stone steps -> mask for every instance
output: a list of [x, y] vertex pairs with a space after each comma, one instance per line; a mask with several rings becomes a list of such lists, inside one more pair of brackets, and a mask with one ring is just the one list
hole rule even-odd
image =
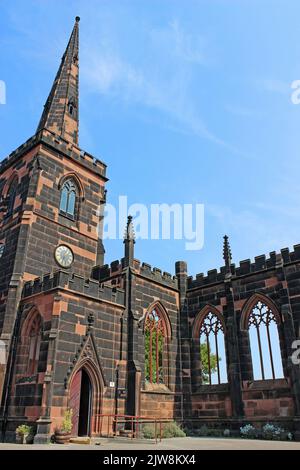
[[91, 444], [91, 438], [87, 436], [88, 437], [74, 437], [70, 439], [70, 443], [76, 444], [89, 445]]

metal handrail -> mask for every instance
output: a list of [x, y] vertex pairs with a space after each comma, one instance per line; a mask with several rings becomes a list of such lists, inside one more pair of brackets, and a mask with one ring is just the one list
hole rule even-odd
[[[134, 415], [116, 414], [98, 414], [94, 416], [94, 433], [104, 437], [113, 437], [117, 436], [118, 432], [118, 424], [129, 423], [129, 427], [131, 431], [131, 439], [137, 438], [139, 437], [140, 427], [141, 424], [154, 424], [155, 431], [155, 442], [161, 442], [162, 438], [162, 424], [168, 422], [173, 421], [173, 418], [163, 418], [165, 419], [158, 418]], [[107, 419], [107, 435], [103, 436], [103, 424], [106, 417]], [[157, 432], [159, 429], [159, 433]]]

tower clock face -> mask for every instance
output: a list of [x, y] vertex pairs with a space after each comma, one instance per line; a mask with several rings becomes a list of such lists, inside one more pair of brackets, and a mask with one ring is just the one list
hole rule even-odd
[[68, 268], [72, 265], [74, 258], [73, 253], [70, 248], [64, 245], [61, 245], [56, 248], [55, 253], [55, 259], [58, 264], [62, 267], [64, 268]]

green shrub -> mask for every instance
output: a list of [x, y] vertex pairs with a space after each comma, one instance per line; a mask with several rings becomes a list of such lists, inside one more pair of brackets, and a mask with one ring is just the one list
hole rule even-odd
[[185, 437], [186, 435], [184, 431], [180, 428], [176, 422], [169, 422], [164, 424], [163, 425], [163, 433], [162, 431], [163, 436], [161, 437], [166, 438], [181, 437]]
[[201, 427], [195, 430], [196, 435], [202, 437], [208, 436], [209, 434], [209, 429], [206, 425], [202, 425]]
[[[154, 424], [144, 424], [142, 430], [143, 428], [143, 437], [146, 439], [154, 439], [155, 437], [155, 428]], [[157, 434], [158, 436], [158, 431]]]
[[200, 437], [219, 437], [223, 436], [223, 430], [221, 429], [212, 428], [205, 425], [202, 425], [201, 427], [196, 430], [196, 435]]
[[[162, 438], [185, 437], [186, 433], [180, 428], [176, 422], [168, 422], [166, 423], [162, 423], [161, 427], [162, 429]], [[144, 424], [142, 430], [143, 428], [143, 437], [146, 439], [155, 439], [155, 425], [154, 423]], [[161, 424], [157, 423], [156, 428], [156, 437], [160, 437], [160, 425]]]
[[240, 428], [240, 433], [242, 438], [246, 438], [251, 439], [252, 437], [252, 439], [257, 437], [257, 430], [250, 424], [248, 424]]
[[286, 434], [287, 434], [284, 429], [283, 429], [278, 426], [268, 423], [263, 426], [262, 431], [262, 436], [264, 439], [273, 440], [278, 440], [282, 438], [286, 438]]
[[16, 429], [16, 433], [23, 436], [27, 436], [31, 434], [32, 432], [32, 427], [29, 426], [25, 424], [21, 424], [23, 425], [19, 425]]
[[73, 410], [71, 409], [67, 409], [64, 414], [64, 417], [61, 428], [61, 431], [67, 433], [71, 433], [72, 429], [72, 420]]

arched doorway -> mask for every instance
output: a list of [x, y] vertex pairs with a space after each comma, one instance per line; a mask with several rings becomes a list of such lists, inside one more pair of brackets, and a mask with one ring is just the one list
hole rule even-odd
[[70, 391], [70, 396], [69, 407], [73, 410], [72, 421], [72, 435], [77, 436], [89, 436], [91, 433], [92, 407], [93, 399], [93, 387], [89, 375], [85, 369], [81, 368], [76, 373], [72, 381]]

